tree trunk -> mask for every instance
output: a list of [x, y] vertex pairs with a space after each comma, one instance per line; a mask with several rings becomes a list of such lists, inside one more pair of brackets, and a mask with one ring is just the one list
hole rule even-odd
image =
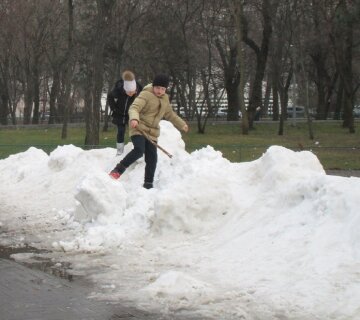
[[94, 146], [99, 144], [100, 122], [101, 97], [103, 85], [103, 76], [104, 56], [103, 58], [104, 51], [105, 39], [107, 27], [110, 21], [111, 15], [111, 10], [116, 0], [96, 0], [98, 10], [95, 37], [96, 41], [94, 44], [94, 50], [92, 66], [93, 71], [92, 74], [92, 83], [91, 87], [92, 89], [91, 96], [92, 94], [91, 108], [87, 108], [91, 113], [88, 119], [90, 123], [86, 128], [87, 130], [85, 140], [85, 144]]
[[335, 51], [335, 57], [338, 71], [343, 84], [343, 95], [344, 117], [343, 126], [348, 127], [350, 133], [355, 133], [353, 110], [354, 97], [353, 82], [352, 57], [353, 43], [353, 20], [346, 1], [340, 1], [336, 11], [335, 30], [333, 40]]
[[60, 75], [58, 70], [55, 70], [53, 74], [53, 80], [50, 92], [49, 105], [49, 119], [48, 123], [50, 124], [54, 124], [57, 120], [57, 113], [56, 102], [58, 98], [60, 89]]
[[91, 134], [93, 120], [91, 119], [93, 114], [92, 109], [93, 102], [92, 101], [92, 96], [91, 79], [89, 74], [88, 73], [85, 87], [84, 96], [84, 100], [85, 126], [86, 132], [84, 145], [85, 143], [85, 148], [91, 148], [91, 137], [87, 137]]
[[74, 12], [73, 0], [68, 0], [68, 17], [69, 21], [68, 34], [68, 45], [66, 61], [66, 66], [64, 71], [65, 75], [64, 74], [65, 83], [64, 103], [64, 113], [62, 131], [61, 138], [66, 140], [67, 136], [67, 130], [69, 118], [70, 101], [71, 91], [71, 81], [72, 75], [71, 68], [72, 70], [73, 52], [73, 39], [74, 25], [73, 10]]
[[310, 111], [310, 107], [309, 88], [309, 80], [306, 73], [303, 55], [302, 56], [302, 52], [300, 52], [300, 64], [301, 68], [302, 82], [305, 83], [305, 102], [306, 100], [305, 107], [305, 115], [307, 120], [309, 135], [309, 139], [312, 140], [314, 139], [313, 127], [312, 122], [312, 116], [309, 111]]
[[274, 121], [278, 121], [279, 119], [279, 96], [278, 83], [279, 79], [277, 77], [276, 73], [273, 73], [272, 78], [272, 87], [273, 97], [272, 116], [272, 120]]
[[337, 92], [335, 109], [333, 118], [334, 120], [338, 120], [343, 119], [341, 112], [342, 112], [343, 108], [342, 109], [342, 104], [343, 88], [343, 82], [341, 78], [338, 84], [338, 88]]
[[312, 55], [313, 60], [315, 65], [316, 73], [316, 81], [315, 81], [317, 89], [317, 95], [318, 99], [316, 111], [316, 119], [318, 120], [322, 120], [326, 119], [327, 116], [326, 111], [326, 97], [325, 99], [326, 93], [325, 89], [326, 83], [326, 79], [327, 77], [324, 64], [325, 62], [325, 57], [319, 53], [320, 54], [314, 55]]
[[270, 104], [271, 88], [272, 86], [271, 81], [269, 78], [271, 77], [267, 77], [266, 86], [265, 94], [264, 99], [263, 109], [261, 111], [261, 116], [268, 116], [268, 112]]
[[[287, 107], [288, 103], [288, 86], [287, 88], [285, 87], [286, 88], [281, 88], [280, 93], [280, 101], [281, 111], [280, 118], [278, 135], [283, 135], [284, 133], [284, 122], [286, 118]], [[290, 79], [289, 83], [291, 81]]]
[[336, 72], [333, 76], [331, 80], [330, 84], [328, 84], [327, 89], [325, 100], [326, 107], [325, 111], [326, 117], [327, 118], [329, 114], [331, 102], [331, 98], [335, 90], [336, 83], [338, 82], [338, 73]]
[[256, 68], [255, 77], [253, 82], [251, 86], [252, 89], [250, 94], [248, 110], [249, 124], [249, 128], [252, 129], [254, 128], [253, 124], [257, 107], [262, 108], [262, 83], [264, 76], [268, 54], [271, 35], [272, 33], [272, 26], [270, 4], [269, 0], [263, 0], [262, 5], [262, 14], [264, 22], [264, 27], [263, 29], [261, 46], [259, 47], [253, 40], [248, 37], [247, 23], [244, 24], [245, 28], [244, 27], [243, 39], [246, 44], [252, 49], [256, 55]]
[[[108, 92], [109, 94], [112, 89], [113, 84], [114, 86], [115, 80], [117, 75], [120, 74], [120, 68], [119, 66], [120, 64], [117, 59], [115, 65], [115, 66], [112, 70], [110, 79], [109, 84]], [[106, 102], [104, 116], [104, 121], [103, 132], [107, 132], [108, 130], [109, 124], [109, 120], [110, 116], [108, 115], [109, 111], [109, 105], [107, 101]]]
[[39, 62], [37, 60], [34, 65], [33, 76], [33, 90], [34, 96], [33, 94], [34, 105], [32, 121], [32, 124], [39, 124], [39, 120], [40, 100], [40, 77], [38, 67]]
[[351, 100], [348, 96], [346, 90], [343, 90], [342, 100], [343, 106], [343, 122], [342, 126], [345, 128], [349, 128], [349, 132], [352, 133], [356, 132], [355, 131], [354, 126], [354, 118], [352, 113], [353, 109], [353, 105]]
[[4, 63], [0, 63], [0, 72], [1, 70], [0, 79], [0, 124], [5, 125], [7, 125], [8, 121], [9, 108], [10, 102], [8, 83], [10, 81], [9, 72], [9, 59], [10, 58], [6, 57]]
[[[225, 82], [225, 88], [227, 93], [228, 101], [228, 107], [227, 120], [230, 121], [237, 121], [239, 118], [240, 103], [238, 90], [240, 79], [240, 75], [238, 74], [233, 74], [233, 72], [226, 72], [225, 77], [226, 77]], [[236, 64], [232, 65], [231, 63], [228, 68], [234, 68], [235, 71], [236, 69]]]
[[24, 105], [23, 124], [26, 124], [24, 125], [30, 124], [32, 112], [33, 104], [33, 90], [32, 79], [29, 66], [27, 61], [26, 65], [25, 70], [24, 96]]
[[[234, 13], [234, 17], [236, 33], [237, 64], [239, 68], [239, 83], [235, 92], [234, 91], [234, 96], [228, 97], [230, 102], [230, 98], [235, 100], [234, 103], [239, 103], [240, 110], [242, 115], [241, 126], [242, 130], [242, 134], [247, 135], [249, 132], [249, 121], [244, 99], [245, 75], [244, 59], [242, 41], [243, 37], [242, 22], [243, 10], [242, 1], [238, 0], [233, 1], [229, 0], [230, 7]], [[238, 115], [234, 115], [234, 117], [238, 118]]]
[[8, 117], [7, 119], [8, 114], [8, 110], [9, 100], [7, 92], [3, 91], [4, 90], [2, 86], [0, 89], [0, 124], [5, 125], [9, 124], [8, 123]]
[[317, 84], [318, 100], [317, 105], [316, 116], [316, 120], [324, 120], [327, 118], [326, 109], [325, 93], [325, 89], [323, 81], [323, 79], [318, 79], [320, 80]]
[[23, 122], [25, 125], [30, 124], [32, 111], [33, 103], [33, 98], [32, 87], [30, 83], [26, 83], [25, 87], [24, 98], [24, 107]]
[[238, 120], [238, 113], [240, 105], [239, 98], [238, 88], [240, 81], [240, 74], [236, 68], [237, 64], [237, 45], [235, 40], [229, 45], [230, 47], [228, 51], [229, 53], [226, 52], [225, 49], [218, 39], [216, 39], [216, 46], [221, 58], [222, 63], [224, 71], [225, 89], [227, 94], [228, 104], [228, 109], [227, 120], [234, 120], [234, 121]]
[[[285, 92], [286, 91], [282, 90], [280, 96], [280, 104], [281, 108], [280, 119], [279, 124], [278, 135], [283, 135], [284, 133], [284, 124], [286, 113], [287, 102], [287, 98], [285, 96]], [[286, 100], [286, 104], [285, 106], [285, 102]]]
[[17, 124], [16, 111], [17, 105], [17, 101], [12, 101], [12, 105], [10, 109], [11, 121], [12, 124], [15, 125]]
[[280, 95], [281, 112], [280, 117], [279, 129], [278, 134], [283, 136], [284, 132], [284, 122], [286, 118], [287, 109], [288, 101], [288, 93], [291, 82], [293, 75], [293, 68], [291, 67], [284, 84], [281, 82], [279, 83]]

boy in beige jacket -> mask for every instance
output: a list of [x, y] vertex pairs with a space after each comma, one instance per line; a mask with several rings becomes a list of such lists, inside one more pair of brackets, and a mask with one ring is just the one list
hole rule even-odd
[[130, 165], [145, 154], [145, 174], [143, 187], [149, 189], [153, 187], [153, 181], [157, 163], [157, 147], [149, 141], [143, 136], [142, 131], [153, 141], [156, 142], [160, 134], [160, 129], [159, 122], [163, 119], [170, 121], [178, 130], [188, 132], [188, 126], [172, 109], [166, 90], [169, 84], [169, 76], [161, 74], [154, 77], [153, 83], [146, 86], [130, 107], [129, 112], [129, 133], [134, 146], [133, 150], [126, 155], [109, 174], [112, 178], [117, 179], [121, 176]]

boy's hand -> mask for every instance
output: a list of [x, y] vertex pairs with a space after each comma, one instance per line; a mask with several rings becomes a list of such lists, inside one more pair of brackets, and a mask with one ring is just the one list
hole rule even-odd
[[185, 124], [182, 129], [186, 134], [189, 130], [189, 128], [187, 124]]
[[130, 121], [130, 125], [132, 128], [136, 128], [138, 126], [139, 122], [136, 120], [134, 119]]

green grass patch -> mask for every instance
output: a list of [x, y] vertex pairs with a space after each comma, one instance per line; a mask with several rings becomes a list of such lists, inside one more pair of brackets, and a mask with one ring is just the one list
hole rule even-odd
[[[295, 127], [290, 123], [286, 123], [284, 129], [284, 135], [278, 136], [278, 123], [268, 122], [262, 122], [256, 123], [256, 129], [250, 131], [249, 135], [241, 135], [240, 124], [232, 124], [209, 123], [204, 134], [197, 133], [196, 124], [191, 124], [191, 131], [183, 136], [188, 152], [210, 145], [216, 150], [221, 151], [226, 158], [235, 162], [251, 161], [258, 158], [272, 145], [280, 145], [296, 151], [303, 150], [312, 151], [319, 159], [325, 169], [360, 169], [360, 135], [358, 131], [351, 135], [347, 129], [342, 128], [341, 121], [337, 122], [330, 121], [328, 122], [313, 122], [314, 141], [309, 139], [307, 123], [297, 123]], [[68, 136], [67, 140], [61, 140], [61, 127], [36, 127], [9, 129], [0, 129], [0, 158], [5, 158], [11, 154], [25, 151], [31, 146], [38, 147], [49, 153], [59, 145], [72, 144], [80, 147], [84, 147], [85, 128], [82, 126], [68, 128]], [[100, 132], [100, 147], [115, 147], [116, 131], [115, 127], [111, 126], [108, 132]]]

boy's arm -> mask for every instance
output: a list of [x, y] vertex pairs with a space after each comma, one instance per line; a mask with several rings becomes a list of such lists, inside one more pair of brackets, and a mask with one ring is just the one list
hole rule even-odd
[[167, 120], [171, 122], [177, 129], [181, 131], [188, 132], [189, 129], [187, 124], [186, 123], [182, 118], [178, 116], [176, 112], [174, 112], [171, 106], [170, 104], [168, 110], [164, 115], [165, 120]]

